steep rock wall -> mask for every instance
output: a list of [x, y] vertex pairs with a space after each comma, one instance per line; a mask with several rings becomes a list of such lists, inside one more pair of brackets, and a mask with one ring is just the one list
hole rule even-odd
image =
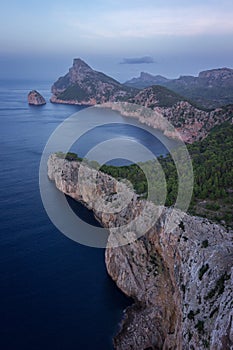
[[[145, 231], [148, 219], [159, 210], [155, 205], [146, 201], [140, 201], [134, 193], [124, 184], [120, 183], [108, 175], [90, 168], [86, 165], [82, 166], [76, 161], [70, 161], [51, 155], [48, 161], [48, 175], [51, 180], [55, 181], [56, 187], [61, 191], [79, 201], [91, 209], [103, 226], [109, 228], [109, 246], [106, 250], [106, 265], [108, 272], [121, 290], [127, 295], [135, 299], [135, 304], [128, 308], [123, 319], [120, 332], [114, 339], [114, 345], [116, 349], [128, 350], [157, 349], [203, 349], [222, 350], [233, 349], [233, 293], [232, 289], [233, 279], [233, 257], [232, 232], [228, 232], [223, 228], [204, 219], [190, 216], [185, 214], [181, 220], [181, 213], [177, 211], [174, 219], [178, 225], [168, 231], [167, 226], [172, 210], [168, 208], [159, 208], [160, 218], [150, 225], [146, 234], [128, 244], [113, 248], [114, 244], [123, 237], [139, 237], [141, 232]], [[116, 234], [117, 227], [130, 222], [136, 217], [143, 213], [144, 220], [140, 219], [136, 224], [119, 229], [121, 236]], [[127, 207], [120, 207], [130, 197]], [[115, 201], [119, 203], [118, 210], [110, 210], [115, 208]]]

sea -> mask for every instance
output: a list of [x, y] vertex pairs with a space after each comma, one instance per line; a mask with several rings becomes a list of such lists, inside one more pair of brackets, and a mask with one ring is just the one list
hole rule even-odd
[[[37, 350], [73, 350], [90, 349], [109, 350], [113, 349], [112, 338], [117, 333], [124, 309], [132, 303], [116, 286], [107, 273], [104, 260], [104, 249], [88, 247], [73, 241], [60, 232], [50, 220], [45, 210], [40, 196], [39, 179], [39, 166], [44, 147], [56, 128], [71, 115], [77, 112], [83, 112], [84, 107], [71, 105], [53, 104], [49, 102], [51, 82], [43, 81], [0, 81], [0, 142], [1, 156], [0, 189], [1, 228], [0, 243], [0, 349], [7, 350]], [[110, 123], [95, 127], [92, 131], [88, 132], [73, 146], [72, 151], [76, 151], [82, 158], [92, 148], [102, 142], [114, 138], [131, 139], [153, 150], [157, 155], [166, 154], [167, 150], [158, 139], [152, 139], [147, 131], [132, 125], [128, 125], [126, 119], [115, 112], [111, 114]], [[39, 107], [29, 106], [27, 102], [27, 93], [33, 89], [37, 90], [47, 99], [47, 104]], [[75, 211], [93, 225], [99, 225], [90, 211], [77, 202]], [[128, 164], [129, 160], [119, 157], [108, 162], [117, 166]], [[110, 111], [106, 111], [104, 118], [106, 123]]]

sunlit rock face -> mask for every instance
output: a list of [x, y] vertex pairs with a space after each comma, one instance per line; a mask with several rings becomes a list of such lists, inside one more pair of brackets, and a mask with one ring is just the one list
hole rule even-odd
[[[70, 161], [51, 155], [48, 161], [48, 175], [59, 190], [81, 202], [93, 211], [96, 217], [110, 232], [105, 255], [107, 271], [117, 285], [125, 294], [134, 299], [134, 304], [126, 310], [120, 330], [114, 339], [114, 345], [116, 349], [126, 350], [131, 349], [137, 350], [148, 349], [191, 349], [196, 350], [203, 349], [222, 350], [231, 349], [233, 345], [233, 292], [232, 288], [233, 276], [233, 258], [232, 231], [227, 232], [223, 227], [212, 223], [205, 219], [191, 216], [165, 207], [157, 207], [152, 203], [139, 199], [133, 191], [110, 176], [84, 165], [77, 161]], [[159, 209], [159, 217], [153, 224], [149, 224], [147, 232], [140, 237], [140, 232], [145, 232], [148, 221]], [[121, 210], [121, 205], [127, 198], [131, 198], [126, 207]], [[119, 210], [113, 210], [115, 201], [119, 201]], [[135, 218], [141, 216], [136, 225], [130, 224]], [[168, 225], [172, 214], [175, 225]], [[115, 230], [118, 226], [121, 234]], [[110, 213], [106, 215], [106, 207]]]

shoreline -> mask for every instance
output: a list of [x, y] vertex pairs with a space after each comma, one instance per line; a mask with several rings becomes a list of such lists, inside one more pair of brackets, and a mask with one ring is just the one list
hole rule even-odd
[[[153, 110], [146, 107], [126, 102], [106, 102], [102, 104], [86, 103], [78, 102], [74, 100], [62, 100], [55, 98], [53, 95], [50, 99], [50, 102], [55, 104], [76, 105], [86, 107], [92, 107], [108, 109], [118, 112], [123, 118], [127, 118], [136, 119], [140, 124], [148, 126], [154, 130], [158, 130], [162, 132], [165, 136], [173, 140], [186, 142], [180, 134], [178, 129], [174, 128], [171, 124], [162, 114], [161, 109]], [[133, 106], [135, 110], [130, 110], [126, 107]]]

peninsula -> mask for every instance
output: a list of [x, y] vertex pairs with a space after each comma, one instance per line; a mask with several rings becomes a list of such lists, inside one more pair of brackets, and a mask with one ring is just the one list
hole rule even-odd
[[[157, 116], [159, 115], [174, 126], [184, 142], [191, 143], [202, 139], [206, 137], [212, 128], [226, 121], [232, 120], [233, 116], [233, 97], [226, 100], [232, 104], [208, 110], [198, 105], [198, 101], [194, 103], [189, 97], [185, 97], [166, 87], [158, 85], [151, 86], [140, 89], [126, 84], [122, 84], [101, 72], [94, 71], [89, 65], [79, 58], [73, 60], [73, 65], [65, 76], [60, 78], [53, 84], [52, 89], [53, 94], [50, 101], [54, 103], [85, 105], [89, 106], [103, 104], [103, 106], [116, 110], [126, 117], [133, 117], [153, 128], [158, 128]], [[209, 81], [215, 81], [214, 77], [218, 77], [222, 82], [221, 88], [225, 91], [223, 85], [225, 80], [230, 85], [232, 75], [231, 70], [216, 70], [218, 71], [202, 72], [199, 76]], [[151, 114], [150, 118], [135, 112], [132, 115], [132, 109], [128, 106], [133, 104], [145, 107], [155, 112]], [[165, 80], [157, 76], [155, 80], [157, 84], [165, 84]], [[142, 75], [143, 79], [150, 84], [153, 80], [149, 79], [148, 75]]]
[[[127, 295], [134, 299], [134, 304], [127, 309], [119, 332], [114, 339], [114, 347], [119, 350], [166, 349], [201, 349], [224, 350], [232, 348], [233, 342], [233, 292], [232, 288], [233, 274], [233, 258], [232, 231], [228, 231], [219, 225], [211, 223], [206, 219], [193, 217], [175, 210], [173, 218], [176, 224], [173, 228], [168, 225], [172, 209], [164, 207], [159, 207], [145, 200], [139, 200], [137, 195], [129, 188], [108, 175], [91, 168], [87, 165], [82, 165], [82, 172], [87, 175], [81, 178], [85, 180], [77, 184], [78, 175], [81, 164], [78, 160], [66, 159], [58, 154], [54, 154], [49, 157], [48, 164], [48, 175], [60, 191], [82, 203], [94, 212], [96, 217], [104, 227], [109, 229], [109, 237], [105, 257], [108, 272], [121, 290]], [[121, 204], [125, 194], [130, 195], [131, 201], [122, 211], [113, 210], [117, 201]], [[146, 230], [149, 218], [159, 211], [160, 215], [157, 221]], [[130, 226], [130, 222], [143, 213], [148, 213], [135, 227]], [[112, 213], [107, 215], [97, 203], [106, 203], [108, 209], [113, 209]], [[116, 235], [116, 228], [122, 225], [119, 231]], [[93, 188], [93, 181], [97, 184]], [[145, 236], [140, 234], [146, 231]]]

